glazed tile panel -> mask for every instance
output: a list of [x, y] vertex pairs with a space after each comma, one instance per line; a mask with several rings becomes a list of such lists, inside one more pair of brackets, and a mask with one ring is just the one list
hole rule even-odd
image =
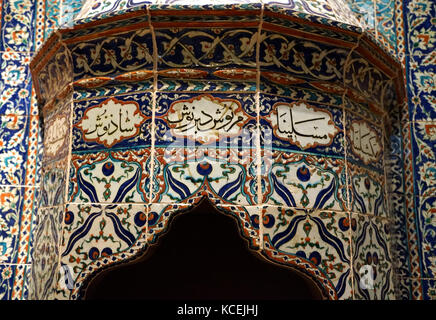
[[34, 38], [33, 28], [35, 21], [35, 2], [28, 1], [22, 2], [11, 0], [3, 1], [2, 11], [0, 23], [1, 27], [1, 35], [0, 52], [6, 51], [23, 52], [33, 51], [33, 36]]
[[347, 144], [347, 160], [361, 166], [367, 166], [372, 170], [381, 173], [383, 172], [384, 164], [383, 159], [384, 155], [383, 150], [384, 145], [383, 140], [384, 133], [381, 127], [374, 123], [363, 118], [357, 114], [350, 112], [346, 112], [345, 126], [347, 130], [346, 140]]
[[[382, 218], [365, 215], [352, 215], [352, 224], [356, 224], [352, 234], [353, 252], [354, 284], [355, 292], [353, 298], [359, 300], [386, 300], [395, 299], [394, 290], [392, 260], [392, 254], [390, 250], [391, 226], [389, 221]], [[372, 276], [367, 275], [372, 274]]]
[[348, 214], [321, 210], [313, 212], [309, 214], [302, 210], [297, 210], [284, 207], [265, 207], [262, 211], [262, 221], [264, 233], [265, 244], [272, 247], [277, 250], [277, 254], [286, 254], [289, 258], [297, 257], [320, 271], [331, 282], [335, 289], [338, 299], [352, 299], [352, 283], [350, 259], [350, 230], [352, 226], [350, 223]]
[[150, 91], [141, 93], [84, 100], [78, 101], [74, 103], [72, 152], [79, 152], [84, 151], [91, 152], [95, 152], [109, 148], [114, 149], [126, 149], [145, 148], [151, 146], [151, 134], [152, 100]]
[[11, 115], [0, 116], [0, 123], [2, 130], [0, 133], [0, 137], [2, 145], [0, 152], [0, 185], [25, 185], [25, 175], [27, 163], [28, 149], [28, 139], [29, 116]]
[[[285, 10], [291, 14], [307, 17], [315, 17], [338, 21], [352, 25], [359, 25], [359, 21], [354, 16], [348, 6], [340, 0], [330, 0], [320, 4], [318, 1], [308, 0], [303, 1], [299, 0], [280, 0], [278, 1], [263, 1], [262, 3], [267, 6]], [[104, 6], [97, 2], [87, 1], [80, 12], [75, 19], [81, 21], [95, 21], [97, 17], [102, 18], [110, 16], [119, 13], [144, 9], [149, 3], [154, 7], [158, 7], [162, 9], [172, 9], [176, 8], [180, 10], [193, 4], [186, 0], [178, 0], [148, 1], [131, 1], [127, 2], [107, 1]], [[231, 0], [219, 1], [219, 3], [212, 3], [206, 0], [200, 0], [195, 4], [204, 8], [220, 8], [232, 6], [236, 9], [252, 6], [260, 6], [260, 1], [250, 0]]]
[[74, 80], [93, 77], [104, 77], [109, 74], [113, 76], [122, 73], [144, 69], [151, 70], [153, 66], [153, 49], [151, 32], [149, 28], [145, 27], [138, 30], [131, 31], [105, 37], [104, 39], [98, 38], [95, 40], [87, 42], [86, 45], [73, 43], [69, 45], [74, 68]]
[[343, 113], [342, 109], [338, 106], [318, 103], [309, 103], [284, 96], [261, 94], [260, 99], [260, 116], [261, 114], [260, 127], [262, 132], [261, 147], [286, 151], [301, 151], [306, 153], [344, 158], [344, 146]]
[[0, 219], [0, 259], [1, 263], [17, 263], [17, 252], [19, 237], [19, 225], [22, 211], [25, 188], [13, 187], [1, 187], [0, 192], [2, 203]]
[[184, 28], [168, 29], [161, 29], [156, 26], [156, 39], [158, 50], [159, 59], [158, 64], [158, 69], [170, 68], [209, 67], [217, 67], [221, 68], [226, 67], [247, 67], [256, 68], [256, 58], [257, 28], [213, 28], [191, 29]]
[[[21, 299], [28, 296], [28, 279], [30, 278], [31, 266], [24, 264], [11, 265], [5, 264], [6, 265], [0, 264], [0, 300], [6, 300]], [[22, 291], [22, 295], [18, 297], [13, 293], [16, 292], [17, 288]]]
[[413, 246], [409, 258], [412, 276], [418, 279], [411, 279], [412, 299], [434, 299], [434, 282], [429, 279], [434, 278], [434, 218], [433, 188], [435, 161], [434, 138], [433, 128], [435, 117], [434, 88], [434, 50], [435, 42], [434, 27], [432, 21], [436, 8], [432, 1], [422, 1], [406, 1], [401, 9], [404, 22], [404, 52], [406, 59], [407, 86], [409, 99], [408, 104], [408, 116], [403, 119], [404, 132], [407, 139], [405, 143], [409, 147], [407, 151], [409, 170], [405, 171], [406, 189], [406, 201], [412, 204], [411, 209], [408, 213], [408, 236], [413, 239]]
[[1, 52], [0, 59], [0, 114], [5, 115], [9, 114], [20, 115], [27, 115], [30, 111], [30, 101], [28, 98], [32, 90], [31, 85], [30, 73], [28, 69], [28, 65], [31, 57], [26, 53], [17, 52], [7, 48], [5, 52]]
[[345, 168], [345, 161], [340, 159], [321, 157], [296, 153], [274, 152], [271, 157], [265, 157], [266, 153], [263, 156], [264, 166], [262, 180], [262, 191], [263, 201], [269, 204], [287, 206], [310, 210], [320, 209], [344, 211], [347, 205], [347, 180]]
[[179, 203], [189, 202], [199, 194], [207, 196], [217, 203], [241, 205], [253, 205], [257, 203], [256, 157], [253, 151], [248, 149], [239, 152], [231, 149], [224, 150], [211, 148], [162, 149], [158, 148], [156, 152], [156, 158], [154, 170], [153, 189], [153, 201], [164, 203]]
[[77, 299], [79, 290], [86, 276], [103, 267], [130, 258], [143, 250], [147, 243], [147, 205], [115, 204], [111, 205], [97, 204], [69, 204], [66, 208], [63, 224], [63, 230], [60, 251], [60, 263], [66, 274], [62, 280], [58, 281], [56, 299]]
[[[289, 36], [266, 31], [261, 36], [259, 63], [262, 71], [270, 71], [283, 72], [289, 75], [309, 80], [328, 81], [332, 83], [337, 83], [342, 84], [345, 64], [349, 50], [345, 48], [339, 48], [329, 45], [306, 40], [296, 37]], [[311, 34], [306, 35], [310, 40]]]
[[[90, 276], [102, 268], [131, 259], [151, 243], [157, 243], [160, 234], [167, 230], [173, 216], [207, 198], [223, 213], [236, 217], [242, 234], [253, 249], [262, 248], [265, 256], [271, 260], [301, 268], [325, 287], [328, 297], [344, 299], [393, 298], [393, 253], [389, 252], [392, 240], [385, 226], [391, 223], [387, 203], [401, 200], [387, 193], [384, 169], [387, 145], [383, 140], [385, 130], [379, 108], [390, 104], [390, 97], [382, 94], [390, 84], [387, 76], [361, 60], [360, 56], [349, 51], [358, 43], [352, 31], [340, 38], [341, 50], [327, 40], [322, 42], [296, 35], [288, 30], [282, 34], [275, 33], [273, 11], [266, 10], [270, 25], [263, 30], [257, 49], [260, 6], [246, 6], [257, 11], [246, 15], [216, 16], [212, 26], [204, 24], [207, 15], [172, 16], [167, 12], [186, 9], [179, 0], [153, 6], [150, 11], [157, 44], [154, 51], [151, 31], [146, 17], [134, 21], [146, 27], [136, 30], [127, 28], [103, 38], [79, 28], [72, 33], [87, 40], [86, 45], [77, 43], [71, 34], [66, 35], [67, 47], [51, 62], [57, 69], [47, 69], [39, 87], [46, 101], [62, 91], [65, 84], [74, 81], [73, 104], [70, 99], [65, 108], [73, 107], [73, 113], [47, 112], [45, 144], [49, 146], [44, 157], [45, 164], [42, 177], [42, 213], [56, 207], [64, 213], [61, 235], [50, 234], [48, 220], [41, 224], [36, 250], [44, 252], [44, 243], [59, 237], [62, 242], [60, 250], [35, 262], [34, 277], [40, 279], [36, 296], [66, 298], [79, 298]], [[324, 5], [310, 1], [290, 1], [282, 6], [290, 12], [303, 11], [327, 18], [344, 17], [351, 13], [336, 0]], [[372, 291], [356, 290], [360, 283], [359, 270], [365, 264], [372, 265], [376, 276], [376, 286]], [[87, 2], [81, 14], [102, 12], [107, 18], [116, 11], [116, 3]], [[121, 10], [145, 9], [146, 2], [128, 2]], [[95, 23], [92, 32], [106, 32], [111, 28]], [[61, 266], [53, 273], [43, 271], [55, 269], [56, 254], [61, 255]], [[335, 37], [333, 27], [319, 32], [331, 38]], [[380, 78], [373, 78], [359, 71], [368, 69]], [[75, 71], [60, 79], [66, 69], [73, 66]], [[71, 139], [71, 155], [65, 163], [69, 150], [65, 143]], [[308, 34], [313, 26], [298, 26]], [[360, 96], [368, 92], [371, 105]], [[194, 29], [194, 23], [203, 23], [203, 27]], [[238, 20], [240, 28], [234, 28], [234, 22]], [[123, 28], [121, 21], [113, 27]], [[260, 61], [256, 65], [256, 48]], [[167, 9], [163, 15], [156, 9]], [[289, 25], [298, 22], [289, 18]]]
[[102, 151], [91, 154], [73, 154], [71, 161], [70, 178], [68, 194], [69, 201], [75, 202], [106, 203], [104, 202], [117, 203], [131, 202], [142, 203], [147, 203], [148, 199], [150, 184], [149, 178], [150, 152], [148, 149], [136, 149], [138, 150], [106, 151]]
[[34, 259], [32, 263], [32, 279], [38, 279], [38, 281], [33, 281], [31, 286], [29, 298], [38, 300], [47, 299], [49, 300], [54, 298], [56, 286], [55, 282], [58, 276], [59, 270], [59, 252], [60, 238], [62, 234], [62, 222], [64, 218], [65, 207], [61, 205], [47, 208], [39, 208], [37, 227], [34, 233], [35, 242], [34, 243], [34, 249], [37, 254], [34, 255]]
[[376, 9], [377, 31], [380, 38], [380, 34], [384, 38], [381, 42], [388, 41], [388, 46], [392, 48], [395, 55], [397, 53], [396, 44], [397, 40], [396, 38], [395, 21], [394, 17], [395, 7], [395, 0], [383, 0], [376, 2]]
[[[203, 147], [221, 147], [228, 148], [232, 146], [238, 146], [238, 140], [244, 139], [244, 147], [255, 148], [256, 104], [254, 94], [246, 93], [192, 93], [158, 92], [156, 100], [156, 147], [194, 146]], [[241, 137], [241, 133], [245, 133], [245, 137]]]

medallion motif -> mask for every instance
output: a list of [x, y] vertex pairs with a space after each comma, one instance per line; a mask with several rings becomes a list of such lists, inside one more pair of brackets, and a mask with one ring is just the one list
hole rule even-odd
[[327, 111], [309, 105], [304, 102], [290, 103], [284, 103], [280, 102], [275, 104], [273, 108], [272, 124], [275, 136], [283, 140], [287, 140], [303, 149], [314, 147], [321, 145], [330, 145], [335, 136], [341, 131], [334, 123], [331, 113]]
[[243, 125], [249, 120], [245, 114], [239, 101], [234, 99], [221, 99], [207, 94], [203, 94], [188, 100], [179, 100], [172, 103], [166, 116], [166, 120], [171, 130], [172, 134], [176, 137], [187, 138], [198, 142], [202, 144], [209, 144], [217, 141], [224, 137], [233, 137], [239, 134]]
[[86, 110], [82, 119], [75, 126], [81, 130], [84, 140], [90, 142], [94, 141], [107, 147], [111, 147], [121, 141], [135, 136], [139, 133], [141, 124], [145, 121], [146, 116], [141, 113], [137, 102], [133, 101], [121, 101], [114, 98], [110, 98], [101, 103]]

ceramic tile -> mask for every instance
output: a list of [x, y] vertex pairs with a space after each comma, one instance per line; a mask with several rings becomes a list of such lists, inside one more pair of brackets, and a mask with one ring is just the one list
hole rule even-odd
[[59, 248], [62, 235], [62, 222], [66, 219], [65, 212], [65, 206], [61, 205], [48, 208], [40, 208], [37, 215], [36, 228], [34, 232], [34, 252], [32, 264], [32, 284], [30, 294], [31, 300], [40, 300], [53, 299], [56, 286], [56, 276], [59, 271], [59, 261], [60, 255]]
[[68, 197], [69, 201], [79, 203], [89, 202], [90, 203], [147, 203], [148, 199], [150, 184], [149, 178], [150, 166], [150, 150], [147, 148], [143, 149], [138, 149], [114, 151], [103, 151], [95, 153], [83, 154], [72, 154], [68, 193]]
[[407, 68], [407, 75], [409, 79], [407, 86], [409, 101], [409, 116], [411, 121], [436, 121], [435, 78], [436, 71], [434, 54], [430, 53], [424, 55], [414, 55], [409, 57]]
[[224, 68], [235, 68], [240, 67], [256, 69], [256, 44], [258, 28], [249, 28], [239, 29], [235, 23], [235, 28], [203, 28], [199, 29], [181, 28], [174, 28], [164, 29], [156, 28], [156, 37], [159, 58], [158, 65], [159, 70], [170, 68], [190, 68], [199, 66], [203, 67]]
[[328, 1], [331, 7], [332, 7], [335, 14], [336, 20], [347, 23], [348, 24], [357, 26], [361, 26], [360, 20], [359, 20], [349, 6], [346, 5], [346, 1], [340, 0], [330, 0]]
[[[356, 96], [348, 96], [343, 98], [343, 104], [345, 111], [348, 111], [347, 116], [352, 114], [361, 118], [365, 119], [378, 126], [381, 127], [385, 126], [384, 121], [380, 113], [376, 112], [373, 108], [374, 105], [366, 102]], [[346, 92], [350, 92], [349, 88]]]
[[0, 142], [1, 146], [0, 153], [0, 184], [5, 185], [24, 185], [24, 177], [26, 166], [28, 144], [28, 122], [29, 118], [26, 116], [6, 115], [4, 116], [0, 116], [0, 126], [2, 129], [0, 133]]
[[415, 194], [423, 196], [431, 196], [435, 194], [436, 190], [436, 169], [434, 164], [436, 159], [436, 122], [419, 122], [410, 124], [413, 131], [412, 138], [412, 150], [414, 157]]
[[408, 278], [410, 279], [411, 287], [411, 294], [412, 300], [423, 300], [424, 296], [423, 295], [423, 291], [422, 280], [419, 278]]
[[383, 148], [383, 141], [379, 138], [383, 136], [382, 128], [377, 126], [356, 114], [350, 112], [346, 112], [346, 126], [347, 130], [346, 137], [347, 160], [354, 163], [362, 166], [366, 166], [372, 170], [382, 173], [383, 171], [383, 159], [384, 155]]
[[376, 12], [376, 26], [378, 34], [380, 34], [386, 39], [390, 46], [396, 48], [396, 36], [395, 21], [394, 23], [395, 17], [395, 0], [382, 0], [375, 2]]
[[411, 282], [409, 278], [399, 278], [395, 280], [396, 300], [411, 300]]
[[[180, 77], [183, 79], [177, 79], [171, 78], [163, 74], [169, 70], [160, 71], [159, 74], [157, 85], [158, 90], [163, 92], [184, 91], [203, 93], [207, 92], [214, 93], [222, 93], [235, 92], [248, 93], [250, 92], [255, 93], [256, 89], [256, 82], [251, 79], [230, 79], [230, 75], [222, 75], [222, 79], [217, 79], [218, 77], [214, 76], [213, 73], [203, 74], [205, 78], [203, 80], [195, 78], [187, 79], [187, 76]], [[196, 72], [195, 77], [202, 69], [185, 69], [186, 72]], [[247, 72], [252, 76], [252, 71], [243, 70], [238, 70], [238, 74]]]
[[[30, 265], [0, 264], [0, 300], [26, 300], [28, 282], [27, 281], [28, 270], [30, 269]], [[19, 287], [22, 294], [17, 294], [16, 292]]]
[[388, 192], [399, 193], [404, 192], [403, 183], [403, 165], [402, 161], [401, 156], [389, 156], [389, 158], [385, 160], [386, 174], [386, 180], [387, 178], [386, 184]]
[[15, 268], [17, 266], [11, 265], [0, 264], [0, 284], [1, 282], [0, 291], [0, 300], [10, 300], [11, 293], [13, 285], [13, 279]]
[[71, 114], [72, 103], [71, 99], [67, 98], [54, 107], [54, 110], [48, 115], [44, 116], [44, 121], [43, 150], [42, 162], [44, 166], [50, 162], [60, 160], [68, 156], [70, 150]]
[[376, 16], [375, 11], [374, 4], [372, 0], [346, 0], [346, 1], [350, 8], [362, 25], [366, 28], [375, 30], [375, 18]]
[[389, 221], [378, 217], [371, 217], [366, 215], [352, 214], [352, 220], [356, 221], [356, 228], [352, 236], [353, 249], [352, 247], [353, 257], [354, 279], [354, 299], [359, 300], [388, 300], [395, 299], [393, 277], [392, 256], [389, 249], [391, 238]]
[[416, 200], [419, 223], [419, 230], [421, 243], [420, 243], [422, 258], [422, 278], [436, 278], [436, 243], [435, 239], [436, 225], [436, 196], [433, 196], [427, 197], [420, 197]]
[[276, 205], [283, 205], [310, 210], [314, 209], [337, 210], [345, 210], [347, 199], [347, 191], [346, 187], [347, 183], [344, 160], [324, 157], [319, 157], [296, 153], [274, 152], [270, 157], [266, 151], [262, 156], [262, 188], [263, 202]]
[[179, 146], [196, 146], [222, 148], [227, 148], [240, 145], [239, 140], [244, 139], [244, 147], [255, 149], [254, 138], [256, 123], [256, 104], [254, 94], [234, 93], [187, 93], [159, 92], [157, 96], [156, 109], [156, 139], [155, 146], [160, 147]]
[[140, 29], [124, 33], [106, 36], [104, 39], [99, 38], [95, 40], [87, 41], [86, 47], [81, 43], [72, 43], [69, 47], [72, 57], [72, 65], [74, 69], [74, 80], [96, 77], [104, 77], [109, 74], [114, 74], [118, 75], [123, 73], [144, 70], [152, 70], [153, 66], [153, 49], [151, 31], [147, 28], [140, 28]]
[[[332, 27], [342, 30], [352, 31], [358, 34], [362, 32], [361, 24], [345, 4], [338, 5], [337, 1], [333, 0], [328, 3], [310, 2], [317, 7], [321, 5], [322, 11], [311, 11], [307, 1], [302, 2], [292, 1], [286, 1], [288, 5], [280, 4], [276, 2], [271, 2], [267, 3], [263, 1], [264, 5], [264, 9], [263, 22], [278, 24], [277, 21], [280, 21], [279, 24], [294, 30], [300, 30], [314, 34], [321, 34], [336, 37], [332, 34], [340, 35], [338, 37], [356, 40], [356, 35], [340, 33], [335, 31], [335, 29], [325, 28], [325, 26]], [[300, 19], [310, 22], [316, 23], [310, 26], [307, 23], [301, 24]], [[275, 27], [265, 24], [262, 26], [266, 29]], [[295, 28], [296, 25], [303, 25], [303, 28], [299, 27]], [[277, 17], [278, 13], [282, 17]], [[323, 26], [321, 29], [319, 25]]]
[[262, 216], [264, 241], [272, 246], [276, 250], [281, 253], [296, 257], [317, 268], [322, 272], [322, 277], [326, 277], [333, 285], [338, 299], [350, 299], [352, 294], [351, 284], [350, 255], [350, 223], [348, 214], [325, 211], [315, 211], [309, 214], [295, 209], [279, 207], [265, 207]]
[[436, 43], [434, 33], [434, 25], [432, 20], [435, 14], [435, 7], [431, 0], [422, 0], [420, 1], [409, 1], [403, 5], [404, 15], [405, 31], [406, 35], [405, 39], [406, 45], [406, 51], [410, 56], [415, 55], [425, 55], [430, 54], [434, 51]]
[[[73, 80], [73, 66], [72, 55], [67, 46], [61, 46], [56, 51], [46, 52], [40, 51], [37, 59], [44, 59], [45, 64], [38, 64], [33, 67], [35, 73], [37, 69], [38, 76], [33, 79], [34, 88], [37, 94], [39, 104], [44, 106], [48, 102], [52, 102], [55, 97], [58, 99], [64, 99], [69, 94], [71, 89], [69, 85]], [[59, 45], [58, 39], [56, 37], [53, 41], [52, 45]]]
[[400, 277], [410, 277], [411, 271], [410, 272], [409, 252], [409, 248], [407, 228], [405, 204], [404, 195], [393, 193], [389, 195], [391, 202], [391, 208], [390, 214], [394, 222], [392, 228], [392, 237], [391, 250], [393, 258], [395, 274]]
[[74, 17], [78, 14], [82, 6], [82, 1], [78, 0], [70, 0], [62, 2], [62, 5], [60, 15], [60, 25], [63, 26], [65, 25], [72, 26], [73, 24]]
[[432, 279], [424, 279], [422, 280], [423, 288], [423, 298], [426, 300], [436, 300], [436, 280]]
[[35, 196], [37, 195], [35, 187], [25, 187], [21, 196], [22, 200], [22, 207], [20, 211], [19, 220], [19, 238], [17, 238], [16, 255], [14, 262], [18, 264], [27, 264], [31, 262], [31, 258], [30, 256], [32, 249], [31, 237], [32, 233], [32, 225], [33, 215], [35, 211], [33, 206], [34, 204]]
[[74, 103], [73, 130], [72, 152], [91, 151], [95, 152], [109, 149], [129, 149], [149, 147], [151, 144], [151, 137], [152, 95], [149, 91], [144, 93], [132, 94], [127, 95], [79, 101]]
[[34, 36], [33, 27], [35, 16], [35, 6], [34, 2], [26, 1], [7, 0], [3, 1], [2, 14], [0, 22], [1, 28], [1, 35], [2, 41], [0, 44], [0, 51], [12, 50], [13, 51], [32, 51], [33, 38]]
[[0, 187], [0, 246], [0, 263], [15, 263], [17, 258], [17, 252], [19, 237], [19, 226], [23, 207], [23, 198], [24, 188], [12, 187]]
[[[386, 58], [374, 51], [373, 47], [370, 46], [371, 42], [367, 40], [360, 45], [358, 51], [352, 51], [344, 73], [344, 84], [348, 90], [348, 95], [352, 97], [357, 97], [364, 101], [370, 102], [379, 108], [390, 108], [394, 102], [392, 100], [394, 96], [392, 88], [393, 84], [390, 78], [396, 76], [396, 71], [392, 65], [387, 65], [393, 61], [388, 62]], [[372, 60], [368, 59], [364, 54], [365, 51], [370, 51], [372, 55]], [[384, 70], [379, 67], [380, 63], [385, 65]]]
[[87, 2], [82, 8], [76, 18], [77, 19], [93, 18], [98, 17], [102, 18], [103, 17], [108, 16], [121, 10], [125, 10], [128, 8], [152, 3], [152, 1], [135, 0], [128, 2], [121, 2], [113, 0], [109, 0], [105, 4], [99, 3]]
[[168, 68], [162, 67], [158, 72], [158, 89], [164, 91], [202, 91], [200, 90], [209, 91], [256, 91], [256, 82], [257, 72], [255, 68], [251, 67], [233, 67], [211, 68], [200, 66], [195, 66], [191, 68], [181, 68], [183, 67]]
[[345, 63], [348, 53], [348, 49], [337, 48], [333, 46], [310, 41], [310, 34], [304, 39], [283, 35], [277, 36], [277, 34], [272, 32], [267, 31], [262, 34], [262, 41], [260, 44], [260, 66], [262, 71], [274, 71], [287, 73], [288, 75], [309, 80], [325, 81], [326, 80], [333, 83], [343, 83], [342, 77]]
[[19, 264], [21, 265], [16, 265], [15, 272], [13, 290], [11, 296], [11, 300], [27, 300], [28, 294], [30, 274], [31, 272], [32, 266], [28, 264]]
[[380, 174], [348, 162], [348, 165], [351, 183], [351, 190], [352, 194], [350, 200], [350, 210], [359, 213], [368, 213], [373, 215], [386, 217], [388, 216], [387, 197], [385, 189], [385, 179], [384, 174]]
[[303, 102], [280, 96], [261, 94], [260, 102], [261, 106], [260, 112], [261, 116], [261, 147], [276, 150], [297, 151], [324, 156], [328, 155], [338, 157], [344, 157], [343, 113], [341, 109], [327, 105]]
[[41, 197], [37, 205], [42, 208], [47, 207], [55, 206], [65, 204], [66, 197], [65, 192], [67, 188], [66, 182], [67, 178], [67, 160], [65, 159], [43, 166], [41, 174], [42, 179], [41, 188]]
[[44, 13], [45, 13], [44, 20], [45, 24], [44, 29], [44, 40], [47, 40], [53, 32], [59, 28], [60, 22], [60, 12], [62, 4], [62, 1], [58, 0], [47, 0], [45, 4]]
[[42, 165], [42, 156], [43, 150], [42, 135], [42, 130], [40, 124], [40, 116], [29, 116], [29, 129], [27, 159], [26, 171], [25, 180], [25, 185], [30, 186], [39, 186], [40, 182], [40, 169]]
[[206, 196], [214, 202], [232, 205], [253, 205], [257, 203], [257, 192], [258, 186], [256, 177], [257, 171], [256, 153], [254, 149], [188, 147], [184, 148], [176, 147], [169, 147], [165, 148], [156, 148], [156, 154], [153, 178], [153, 190], [152, 201], [162, 203], [183, 203], [190, 202], [200, 196]]
[[76, 299], [84, 280], [90, 275], [103, 267], [131, 258], [146, 246], [147, 227], [144, 223], [144, 216], [147, 212], [147, 205], [124, 204], [108, 205], [69, 204], [66, 209], [61, 248], [61, 257], [60, 261], [62, 269], [68, 270], [67, 275], [73, 280], [69, 285], [58, 286], [57, 298], [65, 298]]
[[402, 155], [402, 138], [401, 133], [402, 127], [401, 127], [402, 109], [399, 105], [397, 108], [393, 108], [388, 114], [388, 118], [390, 122], [389, 125], [390, 131], [389, 129], [389, 134], [387, 150], [389, 150], [389, 154], [394, 155]]
[[30, 61], [30, 54], [16, 52], [11, 49], [7, 49], [6, 51], [0, 53], [0, 115], [9, 114], [22, 115], [29, 114], [30, 104], [29, 98], [31, 91], [31, 80], [28, 65]]

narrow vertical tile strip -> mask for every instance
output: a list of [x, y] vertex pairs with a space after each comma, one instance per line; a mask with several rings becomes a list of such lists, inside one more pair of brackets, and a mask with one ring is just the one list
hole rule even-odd
[[[257, 122], [256, 131], [256, 152], [257, 174], [257, 199], [256, 203], [261, 205], [262, 199], [262, 184], [261, 186], [262, 178], [261, 180], [262, 172], [262, 163], [261, 159], [262, 155], [261, 151], [261, 147], [260, 116], [260, 95], [261, 85], [260, 56], [260, 45], [262, 34], [262, 30], [264, 9], [264, 5], [262, 2], [261, 8], [259, 25], [257, 34], [256, 51], [256, 92], [255, 97]], [[261, 251], [263, 247], [263, 215], [261, 209], [259, 215], [259, 247]]]
[[[152, 35], [153, 55], [153, 81], [152, 104], [152, 122], [151, 135], [150, 170], [149, 174], [150, 176], [150, 185], [149, 198], [148, 202], [151, 204], [152, 203], [154, 176], [154, 169], [155, 147], [155, 136], [156, 126], [155, 122], [156, 104], [156, 100], [158, 87], [157, 80], [158, 75], [157, 70], [158, 55], [158, 51], [156, 39], [156, 36], [153, 25], [152, 26], [151, 13], [148, 4], [146, 8], [149, 24], [150, 30]], [[147, 220], [147, 229], [148, 227], [148, 218]]]
[[354, 287], [354, 271], [353, 264], [354, 266], [353, 255], [354, 255], [353, 248], [351, 223], [352, 221], [351, 208], [350, 195], [349, 191], [351, 187], [350, 184], [348, 163], [348, 159], [347, 146], [346, 147], [347, 142], [346, 135], [347, 137], [346, 117], [347, 113], [345, 101], [346, 97], [346, 86], [345, 82], [346, 72], [348, 66], [353, 52], [358, 48], [362, 37], [364, 36], [362, 32], [358, 37], [356, 43], [351, 49], [347, 56], [346, 60], [344, 64], [343, 75], [343, 85], [344, 91], [342, 95], [342, 105], [343, 117], [342, 117], [344, 132], [344, 151], [345, 173], [346, 184], [347, 206], [347, 212], [349, 223], [349, 230], [350, 258], [350, 270], [351, 288], [352, 294], [351, 299], [354, 299], [355, 290]]

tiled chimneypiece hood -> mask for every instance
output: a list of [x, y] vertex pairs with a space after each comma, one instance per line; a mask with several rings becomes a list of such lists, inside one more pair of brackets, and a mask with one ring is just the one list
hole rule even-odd
[[[404, 101], [404, 81], [400, 64], [373, 40], [341, 0], [279, 3], [254, 2], [186, 5], [177, 1], [170, 4], [123, 2], [86, 2], [74, 23], [53, 33], [32, 60], [31, 68], [43, 123], [44, 139], [43, 174], [34, 249], [30, 299], [77, 299], [82, 297], [90, 279], [105, 268], [134, 259], [157, 241], [159, 235], [169, 227], [171, 217], [187, 209], [206, 196], [222, 212], [237, 219], [241, 234], [248, 242], [250, 247], [269, 261], [294, 268], [314, 280], [327, 299], [395, 298], [395, 249], [388, 187], [389, 169], [385, 165], [389, 147], [390, 117]], [[365, 264], [375, 268], [373, 289], [360, 285], [360, 270]]]

